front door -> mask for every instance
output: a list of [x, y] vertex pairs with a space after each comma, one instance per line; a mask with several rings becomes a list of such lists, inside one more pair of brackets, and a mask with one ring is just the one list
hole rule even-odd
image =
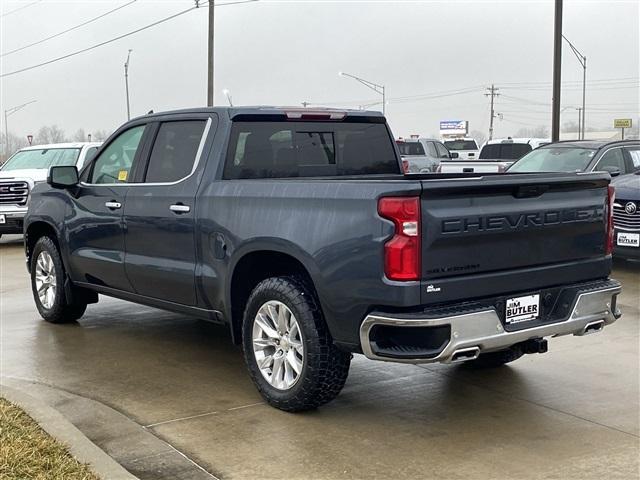
[[200, 174], [205, 162], [202, 153], [211, 122], [207, 118], [184, 120], [162, 121], [153, 125], [155, 138], [151, 147], [148, 161], [137, 183], [128, 190], [124, 211], [126, 260], [126, 272], [136, 293], [153, 298], [190, 306], [196, 306], [195, 271], [196, 258], [195, 245], [195, 203]]
[[132, 287], [126, 277], [124, 266], [124, 237], [123, 214], [129, 182], [135, 163], [139, 157], [140, 148], [146, 125], [137, 125], [124, 131], [103, 148], [90, 167], [83, 174], [82, 180], [71, 200], [74, 204], [70, 211], [74, 214], [66, 219], [66, 228], [70, 262], [69, 269], [72, 280], [130, 292]]

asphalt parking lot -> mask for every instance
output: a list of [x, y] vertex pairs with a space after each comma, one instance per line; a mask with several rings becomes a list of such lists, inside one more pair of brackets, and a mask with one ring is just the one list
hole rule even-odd
[[[624, 283], [620, 303], [624, 317], [600, 334], [583, 337], [564, 337], [550, 340], [548, 354], [526, 356], [510, 366], [490, 371], [474, 371], [457, 366], [414, 366], [373, 362], [356, 355], [347, 385], [337, 400], [319, 410], [303, 414], [288, 414], [265, 405], [246, 374], [241, 352], [232, 345], [225, 329], [205, 322], [102, 297], [76, 325], [52, 325], [40, 320], [32, 300], [20, 237], [6, 235], [0, 241], [1, 376], [52, 402], [95, 442], [140, 478], [196, 478], [186, 468], [178, 474], [162, 452], [142, 454], [156, 436], [167, 444], [167, 451], [193, 461], [202, 478], [209, 477], [200, 467], [218, 478], [525, 478], [638, 478], [640, 451], [640, 264], [616, 262], [613, 276]], [[97, 411], [103, 407], [120, 413], [134, 428], [125, 433]], [[88, 399], [81, 410], [77, 399]]]

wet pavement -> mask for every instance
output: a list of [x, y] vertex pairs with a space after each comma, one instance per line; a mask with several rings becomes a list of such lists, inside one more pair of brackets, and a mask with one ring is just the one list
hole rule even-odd
[[[598, 335], [550, 339], [548, 354], [526, 356], [507, 367], [482, 372], [446, 365], [415, 366], [380, 363], [355, 356], [347, 385], [337, 400], [319, 410], [302, 414], [287, 414], [265, 405], [247, 375], [240, 350], [232, 345], [227, 329], [201, 321], [104, 297], [91, 307], [77, 325], [50, 325], [40, 319], [32, 301], [20, 237], [4, 236], [0, 241], [0, 373], [5, 380], [28, 383], [31, 392], [61, 406], [61, 411], [90, 438], [141, 478], [196, 478], [185, 470], [178, 476], [164, 465], [162, 451], [148, 452], [156, 439], [167, 449], [189, 459], [218, 478], [466, 478], [616, 478], [639, 478], [640, 438], [640, 263], [616, 262], [613, 277], [623, 282], [623, 293], [618, 302], [625, 316]], [[136, 445], [146, 454], [135, 456]], [[118, 442], [107, 441], [120, 432]]]

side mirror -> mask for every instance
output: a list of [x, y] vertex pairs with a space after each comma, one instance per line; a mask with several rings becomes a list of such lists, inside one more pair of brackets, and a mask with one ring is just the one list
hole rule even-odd
[[611, 176], [612, 177], [618, 176], [622, 173], [621, 172], [619, 167], [611, 166], [604, 166], [602, 170], [608, 172]]
[[67, 188], [75, 186], [79, 183], [79, 177], [77, 168], [74, 166], [54, 166], [50, 168], [46, 182], [54, 188]]
[[454, 159], [459, 158], [459, 154], [456, 152], [450, 152], [450, 158]]

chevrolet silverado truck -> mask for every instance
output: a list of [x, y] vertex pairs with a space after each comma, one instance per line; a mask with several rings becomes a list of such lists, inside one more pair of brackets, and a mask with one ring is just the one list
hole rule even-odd
[[68, 143], [32, 146], [21, 149], [9, 158], [0, 168], [0, 237], [4, 234], [23, 234], [23, 220], [28, 208], [29, 193], [36, 183], [45, 183], [50, 166], [59, 165], [76, 165], [79, 169], [95, 154], [100, 144], [96, 142], [81, 142], [77, 143]]
[[345, 383], [353, 353], [373, 360], [410, 363], [469, 362], [479, 367], [503, 365], [525, 354], [546, 352], [548, 337], [597, 333], [621, 316], [615, 301], [622, 287], [609, 277], [611, 268], [613, 191], [608, 173], [402, 175], [399, 151], [384, 117], [376, 112], [250, 107], [194, 109], [152, 114], [129, 121], [115, 132], [80, 173], [74, 166], [51, 167], [47, 183], [34, 187], [25, 224], [25, 250], [35, 303], [43, 319], [55, 323], [75, 321], [103, 294], [228, 325], [232, 341], [242, 346], [250, 377], [268, 403], [287, 412], [315, 408], [335, 398]]

